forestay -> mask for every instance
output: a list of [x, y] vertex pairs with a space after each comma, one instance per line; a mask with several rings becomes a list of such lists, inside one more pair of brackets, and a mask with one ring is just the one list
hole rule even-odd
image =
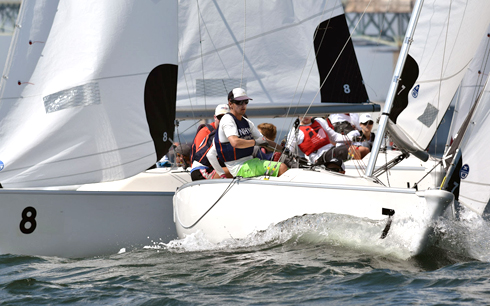
[[[212, 116], [212, 111], [217, 104], [225, 102], [228, 92], [235, 87], [244, 87], [248, 95], [254, 99], [247, 111], [249, 117], [256, 107], [261, 111], [251, 116], [260, 115], [275, 107], [303, 106], [318, 105], [322, 102], [339, 102], [356, 103], [369, 102], [356, 57], [340, 0], [325, 0], [303, 1], [296, 0], [266, 1], [255, 0], [239, 1], [212, 0], [196, 1], [180, 0], [179, 7], [180, 56], [177, 111], [184, 117], [193, 117]], [[320, 85], [325, 81], [324, 85], [320, 93]], [[209, 114], [203, 115], [207, 109]]]
[[388, 129], [397, 144], [413, 153], [417, 151], [425, 151], [434, 135], [459, 85], [489, 23], [488, 18], [490, 11], [490, 1], [446, 1], [426, 0], [423, 5], [403, 72], [397, 89]]
[[0, 103], [0, 183], [5, 187], [27, 187], [69, 185], [121, 179], [138, 173], [152, 165], [156, 160], [165, 154], [170, 144], [166, 137], [173, 134], [177, 71], [177, 5], [176, 1], [87, 0], [75, 1], [23, 1], [1, 85], [2, 91]]

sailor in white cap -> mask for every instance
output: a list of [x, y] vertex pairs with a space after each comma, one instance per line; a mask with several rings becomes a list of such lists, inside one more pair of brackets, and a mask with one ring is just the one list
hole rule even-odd
[[289, 169], [283, 163], [253, 158], [254, 146], [270, 146], [278, 150], [282, 151], [282, 146], [277, 145], [274, 141], [266, 140], [255, 126], [245, 115], [248, 103], [251, 99], [242, 88], [235, 88], [228, 93], [228, 105], [230, 109], [230, 113], [226, 114], [222, 119], [215, 137], [214, 150], [212, 147], [207, 156], [214, 169], [221, 175], [220, 169], [216, 155], [223, 161], [230, 172], [233, 176], [250, 177], [265, 175], [268, 176], [279, 176]]

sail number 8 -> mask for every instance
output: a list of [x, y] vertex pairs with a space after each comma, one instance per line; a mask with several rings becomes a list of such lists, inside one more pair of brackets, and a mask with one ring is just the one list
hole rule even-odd
[[37, 215], [37, 212], [35, 208], [31, 207], [27, 207], [23, 210], [21, 215], [22, 219], [20, 223], [20, 228], [21, 232], [25, 234], [29, 234], [33, 232], [36, 229], [37, 223], [35, 219]]
[[349, 94], [351, 92], [349, 84], [345, 84], [343, 85], [344, 91], [344, 93]]

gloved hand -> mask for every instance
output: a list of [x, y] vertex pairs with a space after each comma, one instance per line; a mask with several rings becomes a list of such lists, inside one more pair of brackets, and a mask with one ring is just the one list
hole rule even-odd
[[275, 152], [273, 155], [273, 161], [279, 161], [280, 158], [282, 153], [280, 152]]
[[221, 174], [223, 175], [220, 175], [221, 180], [222, 179], [226, 179], [227, 178], [225, 174]]
[[258, 146], [267, 147], [269, 145], [268, 141], [260, 138], [255, 140], [255, 145]]

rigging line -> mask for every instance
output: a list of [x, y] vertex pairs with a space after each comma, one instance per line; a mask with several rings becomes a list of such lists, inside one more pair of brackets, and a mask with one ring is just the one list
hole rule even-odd
[[[217, 48], [207, 27], [207, 25], [204, 19], [205, 18], [202, 18], [202, 22], [204, 26], [206, 32], [212, 45], [214, 50], [220, 61], [229, 79], [231, 79], [231, 78], [221, 57]], [[205, 54], [202, 54], [203, 58]], [[224, 89], [227, 91], [228, 94], [228, 90]]]
[[[362, 176], [365, 171], [366, 166], [362, 159], [357, 159], [353, 158], [351, 159], [357, 172], [359, 176]], [[348, 140], [344, 143], [348, 144], [348, 148], [352, 150], [354, 153], [349, 153], [352, 157], [356, 157], [355, 155], [355, 149], [353, 145], [352, 144], [353, 142], [348, 139], [347, 135], [342, 135]]]
[[435, 169], [438, 165], [442, 163], [442, 160], [439, 160], [432, 169], [428, 172], [417, 182], [416, 182], [414, 186], [418, 185], [423, 179]]
[[244, 71], [245, 59], [245, 53], [246, 35], [246, 26], [247, 28], [246, 21], [246, 16], [247, 18], [246, 11], [246, 0], [244, 0], [244, 36], [242, 48], [243, 55], [242, 60], [242, 67], [240, 83], [240, 88], [242, 88]]
[[188, 229], [189, 229], [193, 227], [203, 219], [211, 210], [224, 196], [226, 194], [230, 191], [233, 186], [241, 177], [234, 177], [230, 183], [220, 197], [216, 200], [214, 204], [212, 204], [210, 208], [196, 221], [193, 224], [189, 226], [184, 226], [180, 220], [178, 212], [176, 215], [179, 220], [179, 222], [183, 228]]
[[[479, 95], [479, 91], [482, 86], [485, 73], [488, 62], [490, 49], [489, 48], [490, 39], [487, 39], [487, 44], [485, 50], [484, 61], [482, 61], [482, 65], [480, 68], [481, 74], [482, 75], [478, 77], [478, 84], [475, 88], [474, 95], [472, 98], [472, 103], [475, 103], [476, 99]], [[487, 38], [490, 37], [490, 34], [487, 33]]]
[[[41, 165], [45, 165], [54, 164], [62, 162], [72, 161], [89, 157], [93, 157], [95, 156], [109, 154], [113, 153], [127, 149], [131, 149], [140, 146], [142, 146], [153, 143], [153, 140], [148, 140], [150, 141], [147, 141], [135, 144], [117, 148], [95, 153], [78, 156], [66, 158], [58, 160], [53, 161], [41, 162], [25, 166], [12, 169], [3, 169], [1, 173], [5, 173], [11, 171], [17, 171], [27, 169], [36, 166]], [[150, 155], [146, 155], [142, 157], [145, 158]], [[153, 155], [154, 153], [150, 154]]]
[[[191, 108], [192, 116], [195, 117], [194, 113], [192, 100], [191, 95], [187, 81], [186, 72], [185, 73], [184, 63], [182, 59], [182, 54], [180, 49], [178, 53], [179, 54], [179, 58], [181, 59], [179, 67], [181, 66], [182, 68], [183, 76], [186, 87], [187, 92]], [[196, 98], [197, 100], [197, 95]], [[197, 101], [196, 102], [197, 104]]]
[[[146, 155], [118, 165], [101, 168], [84, 172], [78, 172], [71, 174], [67, 174], [59, 176], [47, 177], [32, 179], [25, 179], [25, 177], [18, 181], [14, 180], [12, 180], [8, 183], [17, 183], [15, 182], [23, 183], [30, 182], [45, 181], [62, 178], [75, 177], [77, 176], [89, 174], [111, 169], [115, 169], [119, 168], [124, 165], [133, 164], [131, 163], [139, 162], [141, 159], [146, 158], [151, 156], [155, 156], [154, 152], [151, 153]], [[34, 165], [37, 167], [40, 165], [45, 165], [55, 163], [61, 161], [57, 161], [55, 162], [51, 162], [41, 163]], [[21, 169], [23, 168], [19, 168], [17, 169]]]
[[[296, 105], [298, 106], [301, 100], [303, 95], [306, 88], [307, 83], [312, 71], [316, 61], [314, 60], [311, 65], [302, 90], [300, 96]], [[315, 55], [314, 59], [316, 59], [322, 45], [327, 32], [330, 21], [333, 15], [334, 11], [332, 10], [328, 20], [328, 22], [324, 32], [323, 33], [322, 38], [320, 42], [320, 48], [317, 50], [315, 50]], [[307, 60], [310, 57], [311, 51], [313, 49], [314, 43], [313, 44], [308, 52]], [[315, 40], [317, 35], [320, 28], [318, 26], [315, 32], [314, 38], [313, 42]], [[322, 19], [325, 12], [327, 3], [326, 5], [325, 3], [324, 9], [322, 12]], [[302, 79], [298, 79], [298, 85], [301, 80]], [[305, 69], [306, 67], [307, 61], [305, 63]]]
[[[302, 77], [307, 65], [308, 59], [310, 57], [311, 51], [313, 48], [314, 44], [313, 43], [308, 51], [308, 54], [297, 83], [294, 93], [289, 106], [286, 113], [286, 118], [290, 117], [289, 116], [290, 110], [294, 102]], [[325, 15], [329, 1], [327, 0], [322, 11], [320, 18], [320, 20], [323, 20], [323, 16]], [[296, 105], [297, 106], [298, 106], [301, 100], [302, 95], [304, 92], [306, 85], [307, 79], [308, 81], [309, 75], [305, 81], [305, 85]], [[289, 126], [292, 126], [292, 123], [296, 114], [296, 110], [291, 117], [290, 121]], [[285, 124], [286, 120], [284, 120], [283, 123], [279, 139], [280, 138], [282, 137], [282, 132], [284, 129]], [[318, 26], [317, 28], [314, 35], [313, 40], [314, 41], [318, 33]], [[333, 15], [334, 9], [331, 10], [331, 14], [330, 18]], [[326, 30], [323, 35], [322, 40], [323, 42], [323, 36], [324, 38]], [[296, 134], [298, 133], [298, 129], [295, 130]], [[310, 70], [310, 75], [311, 73], [311, 69], [313, 68], [313, 64]]]
[[[470, 120], [466, 128], [463, 132], [463, 135], [458, 135], [458, 139], [460, 136], [461, 142], [458, 147], [462, 147], [466, 145], [469, 140], [467, 136], [466, 138], [466, 133], [470, 132], [470, 136], [471, 135], [473, 128], [470, 129], [470, 125], [474, 125], [474, 118], [476, 110], [472, 113], [471, 118], [467, 119]], [[484, 102], [480, 101], [483, 99], [483, 95], [485, 94], [485, 90], [482, 90], [479, 94], [479, 95], [475, 102], [477, 105], [473, 105], [472, 107], [478, 107], [478, 103], [479, 104]], [[488, 77], [485, 82], [484, 88], [486, 88], [490, 80]], [[470, 131], [467, 130], [471, 129], [470, 130]]]
[[359, 160], [354, 160], [354, 163], [359, 176], [363, 176], [363, 175], [365, 172], [366, 167], [367, 167], [362, 158]]
[[[446, 52], [448, 36], [449, 29], [452, 4], [453, 1], [451, 0], [449, 6], [448, 18], [447, 20], [446, 35], [444, 43], [443, 54], [442, 58], [441, 67], [440, 77], [438, 89], [437, 104], [438, 109], [440, 108], [441, 90], [442, 84], [442, 80], [444, 73], [444, 62], [446, 58]], [[435, 137], [435, 154], [437, 153], [438, 141], [437, 137]], [[437, 112], [437, 121], [440, 122], [439, 117], [441, 112]]]
[[[456, 116], [462, 111], [460, 108], [462, 103], [461, 98], [461, 92], [464, 88], [468, 88], [472, 87], [473, 89], [471, 100], [470, 109], [477, 102], [484, 88], [484, 84], [486, 84], [486, 80], [488, 79], [488, 75], [485, 73], [489, 58], [490, 54], [490, 46], [489, 48], [490, 40], [490, 35], [487, 31], [487, 41], [486, 46], [484, 49], [484, 54], [482, 57], [481, 65], [478, 71], [482, 73], [477, 77], [477, 84], [473, 86], [462, 86], [463, 84], [460, 85], [460, 88], [454, 109], [454, 113], [452, 119], [454, 122]], [[454, 131], [456, 127], [455, 127], [453, 123], [451, 124], [446, 142], [446, 146], [448, 150], [451, 149], [449, 145], [452, 139], [452, 136], [454, 132], [458, 133], [458, 130]], [[487, 75], [487, 78], [484, 76]]]
[[[298, 80], [297, 85], [286, 116], [288, 117], [291, 106], [294, 102], [298, 89], [309, 59], [314, 46], [314, 41], [318, 35], [319, 27], [317, 27], [313, 39], [313, 43], [308, 51], [308, 54], [304, 65], [302, 71]], [[304, 85], [300, 95], [296, 104], [297, 107], [301, 100], [303, 95], [306, 88], [307, 83], [312, 71], [315, 64], [315, 60], [314, 59], [311, 66], [310, 65], [310, 70], [304, 82]], [[322, 21], [329, 2], [328, 0], [325, 4], [320, 17]], [[327, 28], [328, 30], [328, 25], [334, 13], [334, 8], [329, 12], [331, 13], [328, 20]], [[322, 45], [327, 29], [323, 32], [322, 38], [320, 42], [320, 46]], [[296, 114], [296, 110], [291, 117], [291, 124], [293, 119]], [[319, 51], [319, 50], [315, 52], [315, 59]]]
[[185, 134], [188, 130], [192, 128], [200, 122], [200, 120], [196, 120], [192, 125], [182, 132], [182, 134]]
[[[309, 22], [315, 18], [321, 15], [321, 13], [319, 13], [307, 17], [307, 18], [303, 19], [291, 24], [275, 29], [252, 36], [247, 37], [247, 41], [249, 41], [261, 38], [265, 36], [272, 35], [283, 30], [290, 28], [296, 27], [304, 23]], [[236, 47], [238, 43], [241, 43], [235, 38], [236, 43], [227, 44], [222, 46], [216, 49], [221, 51]], [[187, 61], [192, 61], [199, 58], [198, 56], [192, 56], [187, 59]], [[223, 13], [219, 9], [216, 3], [218, 12], [225, 22]], [[208, 51], [203, 54], [205, 56], [212, 54], [212, 51]], [[234, 34], [231, 31], [230, 34]], [[216, 2], [216, 0], [212, 1]]]
[[[388, 10], [392, 3], [392, 0], [391, 0], [387, 3], [386, 7], [386, 11], [383, 13], [383, 17], [381, 20], [381, 24], [379, 33], [377, 39], [375, 40], [376, 46], [377, 47], [380, 45], [381, 37], [381, 35], [383, 31], [384, 25], [386, 18], [386, 13], [388, 13]], [[375, 61], [376, 58], [380, 51], [376, 48], [373, 58], [371, 62], [371, 66], [369, 70], [368, 78], [366, 79], [370, 79], [371, 75], [372, 74]], [[377, 95], [376, 93], [373, 89], [373, 91], [375, 94], [376, 97]]]
[[343, 47], [341, 51], [337, 57], [334, 63], [329, 71], [327, 75], [321, 84], [321, 85], [313, 99], [310, 103], [308, 108], [306, 112], [307, 113], [311, 107], [311, 106], [316, 98], [320, 92], [325, 83], [339, 59], [346, 47], [348, 43], [352, 38], [352, 33], [354, 33], [365, 14], [367, 9], [371, 3], [373, 1], [371, 0], [370, 0], [363, 12], [352, 32], [350, 33], [349, 37]]
[[[385, 172], [386, 174], [387, 184], [390, 188], [391, 187], [389, 179], [389, 172], [391, 168], [389, 169], [387, 168]], [[389, 164], [388, 163], [387, 152], [385, 149], [385, 165]], [[386, 136], [385, 137], [385, 145], [388, 140]], [[386, 145], [385, 146], [386, 148]]]
[[[179, 145], [183, 144], [182, 143], [180, 138], [179, 127], [178, 129], [179, 125], [178, 120], [175, 120], [175, 124], [177, 128], [177, 134]], [[183, 157], [183, 154], [182, 155]]]
[[[205, 107], [207, 106], [206, 97], [206, 89], [204, 71], [203, 52], [202, 42], [201, 25], [201, 20], [202, 16], [200, 10], [199, 3], [198, 5], [198, 0], [196, 0], [197, 7], [198, 13], [199, 36], [200, 42], [199, 40], [200, 46], [200, 51], [201, 67], [203, 83], [204, 99], [204, 103]], [[196, 98], [197, 100], [197, 96], [196, 94]]]

